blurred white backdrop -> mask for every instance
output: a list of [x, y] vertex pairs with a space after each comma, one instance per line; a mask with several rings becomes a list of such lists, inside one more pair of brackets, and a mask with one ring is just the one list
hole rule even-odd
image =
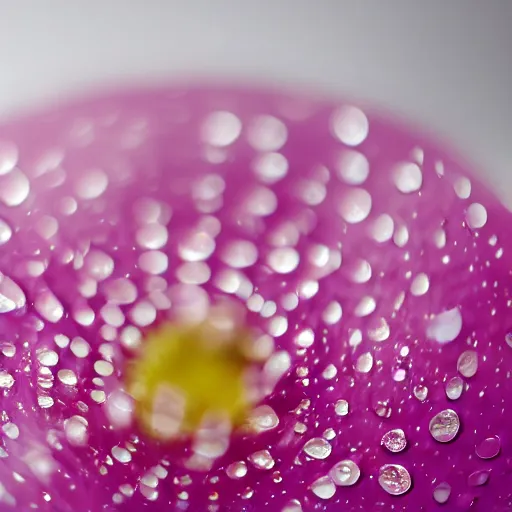
[[472, 160], [483, 175], [512, 202], [512, 0], [356, 0], [45, 0], [0, 0], [0, 118], [6, 118], [43, 101], [103, 86], [196, 76], [255, 79], [259, 82], [299, 84], [382, 105], [436, 132]]

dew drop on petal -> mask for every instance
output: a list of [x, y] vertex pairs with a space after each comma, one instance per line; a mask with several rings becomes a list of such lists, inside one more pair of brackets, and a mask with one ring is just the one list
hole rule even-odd
[[279, 419], [274, 410], [270, 406], [266, 405], [262, 405], [253, 410], [249, 418], [249, 422], [253, 430], [257, 432], [264, 432], [273, 429], [277, 427], [279, 423]]
[[337, 168], [337, 172], [340, 179], [351, 185], [359, 185], [365, 182], [369, 174], [369, 162], [364, 154], [354, 150], [347, 150], [342, 153], [338, 161]]
[[501, 449], [501, 439], [497, 436], [487, 438], [482, 441], [476, 446], [475, 451], [478, 457], [482, 459], [491, 459], [497, 456]]
[[330, 443], [326, 440], [322, 438], [312, 438], [304, 445], [303, 450], [308, 456], [312, 458], [321, 460], [326, 459], [330, 455], [332, 451], [332, 447]]
[[15, 381], [12, 375], [6, 371], [2, 370], [1, 372], [0, 370], [0, 388], [9, 389], [13, 386]]
[[12, 230], [8, 223], [0, 218], [0, 245], [2, 245], [6, 243], [11, 239], [12, 235]]
[[485, 485], [488, 481], [490, 476], [490, 470], [479, 470], [472, 473], [468, 476], [468, 485], [472, 487]]
[[334, 465], [330, 471], [329, 475], [335, 484], [339, 486], [350, 486], [355, 484], [359, 480], [360, 476], [360, 470], [357, 464], [351, 460], [343, 460]]
[[15, 440], [19, 438], [20, 432], [19, 428], [15, 423], [9, 422], [7, 423], [6, 423], [2, 426], [2, 430], [7, 437], [12, 440]]
[[405, 194], [415, 192], [421, 188], [423, 179], [422, 172], [420, 168], [416, 163], [404, 162], [398, 165], [397, 165], [394, 171], [394, 178], [395, 184], [399, 191]]
[[93, 169], [83, 173], [76, 185], [75, 189], [78, 196], [82, 199], [88, 200], [100, 197], [107, 189], [109, 180], [107, 174], [103, 171], [99, 169]]
[[122, 463], [127, 463], [131, 462], [132, 458], [132, 456], [130, 452], [126, 449], [119, 446], [116, 446], [112, 448], [111, 452], [113, 457], [117, 460]]
[[39, 293], [34, 302], [35, 309], [43, 318], [49, 322], [56, 323], [64, 316], [64, 309], [61, 303], [53, 293], [49, 290], [45, 290], [40, 292]]
[[362, 188], [355, 188], [349, 190], [341, 200], [338, 207], [338, 212], [345, 221], [350, 224], [356, 224], [365, 220], [370, 213], [372, 205], [372, 198], [369, 192]]
[[382, 437], [381, 444], [386, 447], [389, 451], [393, 453], [397, 453], [402, 451], [406, 448], [407, 444], [405, 433], [402, 429], [395, 429], [390, 431], [389, 431]]
[[440, 343], [446, 343], [455, 340], [462, 330], [462, 317], [459, 308], [456, 307], [438, 314], [433, 317], [428, 324], [427, 329], [427, 337]]
[[13, 207], [21, 205], [28, 197], [30, 192], [30, 183], [25, 174], [17, 169], [15, 169], [5, 176], [0, 176], [0, 201], [4, 203], [6, 206]]
[[411, 284], [410, 288], [412, 295], [416, 296], [420, 296], [426, 294], [429, 289], [430, 284], [428, 276], [424, 273], [419, 273], [413, 280]]
[[348, 414], [349, 410], [349, 405], [347, 401], [343, 399], [341, 399], [336, 402], [335, 407], [335, 411], [338, 416], [345, 416]]
[[113, 273], [114, 267], [114, 262], [113, 258], [104, 252], [99, 250], [92, 250], [84, 257], [84, 268], [89, 275], [94, 279], [98, 281], [101, 281], [107, 278]]
[[354, 106], [345, 105], [334, 111], [331, 117], [331, 126], [334, 136], [343, 143], [349, 146], [356, 146], [362, 143], [368, 135], [369, 129], [369, 123], [368, 119], [362, 110]]
[[390, 215], [386, 214], [382, 214], [375, 220], [371, 228], [371, 234], [374, 240], [379, 243], [383, 243], [389, 241], [393, 237], [394, 229], [394, 223], [393, 219]]
[[78, 416], [74, 416], [64, 422], [64, 429], [66, 437], [71, 445], [76, 446], [83, 446], [87, 444], [88, 436], [88, 426], [87, 421], [82, 417]]
[[15, 167], [17, 165], [19, 153], [18, 148], [13, 142], [5, 140], [0, 140], [0, 175], [4, 175], [12, 171]]
[[416, 386], [415, 386], [413, 391], [415, 396], [418, 400], [422, 402], [427, 399], [428, 395], [428, 389], [426, 386], [422, 385], [418, 385]]
[[238, 139], [242, 129], [242, 124], [239, 118], [233, 113], [226, 111], [218, 111], [210, 114], [205, 120], [202, 126], [201, 132], [203, 140], [212, 146], [223, 147], [230, 145]]
[[451, 400], [455, 400], [459, 399], [463, 391], [464, 383], [460, 377], [457, 376], [452, 378], [447, 382], [446, 387], [446, 393], [447, 397]]
[[321, 477], [312, 483], [310, 489], [318, 498], [322, 499], [327, 500], [333, 497], [336, 491], [336, 486], [332, 480], [329, 476]]
[[451, 486], [444, 482], [442, 483], [441, 483], [434, 489], [433, 493], [433, 497], [436, 502], [440, 504], [443, 504], [447, 502], [450, 496], [451, 492]]
[[264, 470], [268, 470], [274, 468], [275, 462], [272, 456], [268, 450], [262, 450], [253, 453], [249, 457], [249, 461], [258, 469]]
[[473, 377], [476, 373], [478, 368], [478, 355], [476, 351], [471, 350], [467, 350], [462, 353], [459, 357], [457, 363], [457, 369], [464, 377], [469, 378]]
[[299, 253], [291, 247], [275, 248], [270, 252], [267, 258], [268, 265], [276, 272], [280, 274], [286, 274], [291, 272], [296, 269], [299, 264], [300, 258]]
[[478, 203], [472, 203], [468, 208], [466, 214], [466, 220], [469, 227], [473, 229], [477, 229], [481, 228], [486, 224], [488, 216], [486, 208], [482, 204]]
[[250, 144], [253, 148], [259, 151], [275, 151], [279, 149], [285, 144], [287, 137], [287, 129], [285, 124], [280, 120], [275, 117], [268, 115], [263, 115], [257, 117], [250, 123], [247, 136]]
[[446, 409], [435, 415], [431, 420], [429, 424], [429, 430], [433, 438], [438, 442], [447, 443], [455, 438], [460, 428], [460, 421], [456, 412], [451, 409]]
[[247, 473], [247, 464], [243, 461], [238, 461], [230, 464], [226, 469], [226, 473], [229, 478], [234, 479], [239, 479], [244, 477]]
[[76, 374], [72, 371], [74, 370], [66, 369], [61, 369], [60, 371], [59, 369], [57, 376], [58, 378], [63, 384], [71, 386], [75, 386], [77, 384], [78, 380]]
[[380, 467], [379, 473], [378, 482], [385, 491], [392, 495], [397, 496], [405, 493], [410, 489], [412, 481], [409, 472], [403, 466], [396, 464], [387, 464]]

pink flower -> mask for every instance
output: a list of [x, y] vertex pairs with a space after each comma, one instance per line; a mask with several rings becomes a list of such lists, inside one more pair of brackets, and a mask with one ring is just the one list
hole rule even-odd
[[[2, 389], [0, 510], [69, 512], [102, 511], [334, 511], [435, 510], [446, 501], [451, 510], [508, 510], [510, 441], [508, 433], [511, 372], [509, 214], [484, 188], [471, 181], [460, 162], [398, 125], [351, 105], [306, 96], [236, 89], [176, 87], [124, 93], [73, 105], [14, 122], [0, 129], [0, 385]], [[226, 437], [193, 437], [169, 444], [143, 428], [128, 390], [127, 364], [138, 360], [150, 334], [169, 323], [204, 320], [223, 297], [239, 307], [253, 339], [263, 396], [251, 417], [259, 433], [210, 427]], [[163, 413], [181, 415], [180, 398], [165, 393], [158, 400]], [[183, 357], [184, 366], [194, 359], [194, 353]]]

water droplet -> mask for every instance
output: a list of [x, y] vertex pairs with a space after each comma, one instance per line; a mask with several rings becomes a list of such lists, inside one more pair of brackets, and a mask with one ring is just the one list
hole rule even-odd
[[436, 441], [444, 443], [451, 441], [456, 437], [460, 427], [460, 421], [456, 412], [451, 409], [446, 409], [434, 416], [431, 420], [429, 426], [430, 433]]
[[451, 486], [448, 484], [443, 482], [438, 485], [435, 489], [433, 493], [434, 500], [439, 503], [443, 504], [447, 502], [450, 496], [451, 492]]
[[494, 436], [485, 439], [481, 443], [477, 445], [475, 451], [478, 457], [482, 459], [491, 459], [497, 456], [501, 449], [501, 441], [498, 436]]
[[131, 304], [136, 300], [138, 293], [137, 288], [133, 282], [125, 278], [118, 278], [120, 279], [111, 280], [106, 283], [104, 290], [109, 302], [113, 304], [122, 305]]
[[255, 118], [249, 126], [247, 135], [249, 143], [253, 148], [259, 151], [275, 151], [281, 148], [287, 140], [287, 130], [286, 126], [281, 120], [269, 115], [263, 115]]
[[427, 337], [440, 343], [446, 343], [455, 340], [462, 330], [462, 317], [459, 309], [457, 307], [438, 314], [431, 319], [427, 327]]
[[88, 200], [100, 197], [107, 189], [109, 180], [107, 174], [103, 171], [99, 169], [93, 169], [83, 173], [76, 185], [76, 193], [81, 199]]
[[270, 152], [259, 155], [256, 159], [253, 165], [253, 169], [262, 182], [271, 184], [276, 182], [285, 177], [288, 171], [288, 167], [289, 165], [287, 160], [281, 153]]
[[268, 450], [262, 450], [254, 453], [249, 456], [249, 461], [257, 468], [263, 470], [268, 470], [274, 468], [275, 462]]
[[59, 370], [57, 375], [59, 380], [60, 380], [63, 384], [71, 386], [75, 386], [78, 382], [76, 374], [71, 370], [69, 369], [63, 369]]
[[290, 247], [285, 247], [281, 248], [276, 248], [270, 252], [267, 258], [268, 265], [276, 272], [282, 274], [286, 274], [295, 270], [299, 264], [300, 258], [299, 253], [294, 249]]
[[51, 396], [43, 395], [39, 395], [38, 398], [38, 403], [39, 407], [43, 408], [43, 409], [52, 407], [54, 404], [54, 400]]
[[36, 310], [43, 318], [49, 322], [56, 323], [64, 316], [64, 309], [61, 303], [53, 293], [49, 290], [44, 290], [39, 293], [36, 298], [34, 304]]
[[423, 178], [421, 169], [417, 164], [409, 162], [403, 162], [395, 167], [394, 174], [394, 182], [399, 191], [406, 194], [418, 191], [421, 187]]
[[454, 189], [457, 196], [461, 199], [466, 199], [470, 197], [471, 191], [471, 184], [470, 180], [466, 177], [463, 176], [458, 178], [454, 184]]
[[312, 458], [321, 460], [326, 459], [330, 455], [332, 451], [332, 447], [328, 441], [322, 438], [312, 438], [304, 445], [303, 450], [308, 456]]
[[24, 293], [20, 287], [10, 278], [0, 273], [0, 313], [5, 313], [13, 311], [13, 310], [22, 308], [26, 303], [26, 298]]
[[135, 405], [134, 404], [133, 398], [121, 390], [115, 390], [108, 396], [105, 408], [107, 416], [114, 428], [123, 428], [127, 427], [131, 424], [133, 417]]
[[350, 486], [355, 484], [359, 480], [360, 476], [360, 470], [357, 464], [350, 460], [343, 460], [334, 465], [330, 471], [329, 474], [335, 484], [339, 486]]
[[0, 388], [9, 389], [13, 386], [15, 381], [12, 375], [10, 374], [6, 371], [0, 371]]
[[0, 175], [4, 175], [10, 172], [14, 169], [17, 164], [19, 154], [17, 146], [11, 141], [1, 140], [0, 143]]
[[488, 216], [486, 208], [482, 204], [476, 203], [472, 203], [468, 208], [466, 214], [466, 220], [469, 227], [473, 229], [477, 229], [481, 228], [486, 224]]
[[358, 372], [363, 373], [369, 373], [373, 366], [373, 357], [371, 353], [367, 352], [359, 356], [357, 360], [355, 368]]
[[406, 448], [407, 444], [405, 433], [402, 429], [395, 429], [388, 432], [382, 437], [381, 444], [387, 448], [390, 452], [397, 453], [402, 451]]
[[302, 348], [308, 348], [314, 343], [315, 337], [313, 330], [309, 328], [306, 328], [299, 333], [294, 340], [296, 345]]
[[321, 499], [327, 500], [333, 497], [336, 491], [336, 487], [334, 483], [329, 476], [321, 477], [314, 482], [313, 483], [310, 488], [315, 495]]
[[510, 332], [505, 335], [505, 340], [508, 346], [511, 347], [512, 347], [512, 332]]
[[210, 114], [205, 120], [202, 126], [201, 133], [204, 141], [213, 146], [220, 147], [224, 147], [229, 145], [236, 141], [240, 135], [242, 128], [242, 124], [238, 117], [231, 112], [223, 111], [218, 111]]
[[11, 238], [12, 234], [12, 230], [11, 228], [4, 220], [0, 219], [0, 245], [2, 245], [8, 242]]
[[30, 192], [30, 183], [25, 174], [17, 169], [15, 169], [6, 175], [0, 176], [0, 199], [6, 206], [13, 207], [21, 205], [27, 198]]
[[335, 411], [338, 416], [345, 416], [348, 414], [349, 410], [349, 405], [347, 401], [343, 399], [336, 401], [335, 407]]
[[370, 169], [368, 160], [364, 154], [354, 150], [346, 150], [341, 155], [337, 164], [337, 175], [346, 183], [353, 185], [360, 185], [365, 182], [369, 174]]
[[423, 295], [428, 292], [429, 286], [429, 280], [428, 276], [424, 273], [419, 273], [414, 279], [411, 284], [410, 288], [411, 294], [415, 296], [419, 296]]
[[266, 405], [262, 405], [253, 410], [250, 416], [249, 421], [252, 428], [257, 432], [264, 432], [273, 429], [277, 427], [279, 423], [279, 419], [274, 410], [270, 406]]
[[428, 396], [428, 389], [426, 386], [422, 385], [418, 385], [414, 387], [414, 394], [417, 399], [423, 402]]
[[446, 387], [446, 393], [447, 397], [451, 400], [455, 400], [459, 399], [463, 391], [464, 383], [460, 377], [457, 376], [452, 378], [447, 382]]
[[44, 366], [54, 366], [58, 363], [59, 359], [58, 355], [55, 351], [45, 348], [37, 351], [37, 357], [39, 362]]
[[136, 233], [136, 240], [139, 246], [146, 249], [157, 250], [165, 246], [168, 240], [168, 232], [167, 227], [159, 223], [148, 223], [139, 228]]
[[381, 467], [379, 471], [379, 477], [378, 479], [379, 483], [384, 490], [390, 494], [396, 496], [404, 494], [410, 489], [412, 481], [409, 473], [403, 466], [395, 464], [386, 464]]
[[341, 200], [338, 207], [338, 212], [345, 221], [350, 224], [356, 224], [365, 220], [370, 213], [372, 205], [372, 198], [369, 192], [362, 188], [351, 188]]
[[113, 457], [117, 460], [122, 463], [128, 463], [132, 460], [132, 456], [130, 452], [126, 449], [118, 446], [114, 446], [111, 451]]
[[342, 308], [340, 304], [335, 301], [331, 301], [325, 309], [322, 315], [322, 318], [325, 323], [329, 325], [333, 325], [340, 321], [342, 314]]
[[231, 464], [226, 468], [226, 473], [229, 478], [234, 479], [239, 479], [244, 477], [247, 473], [247, 467], [246, 463], [242, 461], [238, 461]]
[[113, 366], [110, 362], [102, 360], [99, 360], [94, 363], [94, 369], [99, 376], [106, 377], [111, 376], [114, 371], [114, 367]]
[[331, 128], [334, 135], [341, 142], [349, 146], [356, 146], [362, 143], [368, 135], [369, 131], [369, 123], [368, 119], [362, 110], [356, 107], [347, 105], [339, 108], [333, 112], [331, 119]]
[[97, 281], [101, 281], [109, 277], [113, 273], [114, 267], [114, 259], [104, 252], [99, 250], [92, 250], [84, 257], [84, 268], [89, 275]]
[[390, 240], [393, 236], [394, 228], [394, 223], [393, 219], [390, 215], [386, 214], [382, 214], [375, 220], [373, 224], [371, 229], [371, 233], [375, 241], [379, 243], [383, 243]]
[[5, 434], [9, 439], [14, 440], [18, 439], [20, 432], [19, 427], [15, 424], [11, 422], [8, 422], [2, 426], [2, 429]]
[[86, 340], [80, 337], [76, 337], [72, 340], [70, 348], [73, 354], [78, 358], [86, 358], [89, 354], [91, 350], [90, 345], [86, 341]]
[[457, 364], [457, 369], [464, 377], [469, 378], [473, 377], [476, 373], [478, 368], [478, 355], [475, 351], [471, 350], [464, 351], [459, 357]]
[[474, 472], [469, 475], [468, 480], [468, 485], [472, 487], [485, 485], [489, 479], [490, 475], [490, 470], [480, 470]]
[[83, 446], [87, 444], [88, 436], [88, 430], [87, 432], [88, 425], [87, 421], [83, 417], [79, 416], [74, 416], [64, 422], [64, 429], [66, 436], [69, 442], [72, 446]]
[[215, 249], [215, 240], [206, 232], [193, 232], [187, 236], [184, 240], [181, 241], [178, 248], [180, 256], [183, 260], [191, 262], [203, 261], [210, 257], [213, 253]]

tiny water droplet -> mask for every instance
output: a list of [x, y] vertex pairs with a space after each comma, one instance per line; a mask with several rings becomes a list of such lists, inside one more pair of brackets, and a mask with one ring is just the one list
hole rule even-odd
[[428, 389], [426, 386], [422, 385], [418, 385], [414, 387], [414, 394], [417, 399], [423, 402], [427, 398], [428, 394]]

